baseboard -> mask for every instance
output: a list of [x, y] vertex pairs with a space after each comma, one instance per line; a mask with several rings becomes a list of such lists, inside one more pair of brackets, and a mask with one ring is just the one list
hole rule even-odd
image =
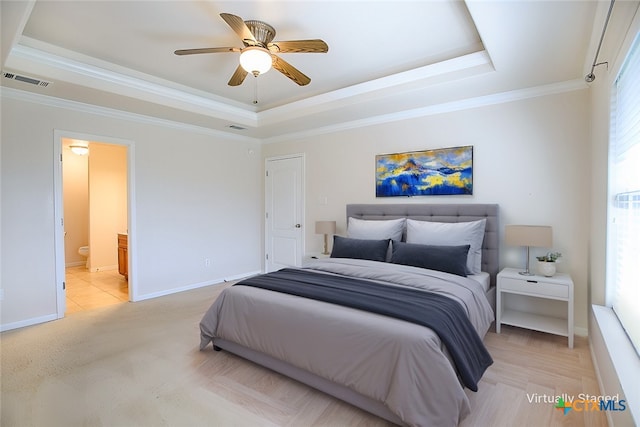
[[69, 262], [65, 263], [65, 267], [69, 267], [84, 266], [86, 265], [86, 261], [77, 261], [73, 262]]
[[237, 280], [262, 273], [259, 271], [255, 271], [224, 278], [219, 278], [188, 285], [182, 287], [170, 289], [163, 291], [140, 295], [136, 296], [132, 301], [135, 302], [156, 298], [182, 292], [209, 286], [225, 282]]
[[34, 325], [51, 321], [58, 319], [57, 313], [33, 318], [11, 323], [0, 325], [0, 332], [2, 332]]
[[[150, 299], [173, 294], [225, 282], [237, 280], [256, 275], [261, 273], [261, 271], [254, 271], [224, 278], [213, 279], [208, 281], [193, 284], [178, 288], [174, 288], [169, 290], [147, 294], [137, 297], [133, 302]], [[31, 326], [38, 324], [56, 320], [58, 319], [57, 313], [52, 314], [28, 319], [16, 322], [4, 324], [0, 324], [0, 332]]]
[[587, 328], [577, 327], [574, 326], [574, 331], [575, 335], [582, 337], [587, 337], [589, 336]]

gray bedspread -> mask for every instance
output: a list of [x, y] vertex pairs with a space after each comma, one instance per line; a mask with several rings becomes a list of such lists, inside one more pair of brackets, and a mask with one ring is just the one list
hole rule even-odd
[[[469, 412], [469, 403], [462, 386], [438, 336], [429, 328], [381, 315], [252, 287], [239, 286], [226, 289], [205, 314], [201, 322], [201, 349], [216, 338], [221, 338], [269, 355], [334, 382], [344, 385], [361, 394], [382, 403], [409, 426], [456, 426]], [[484, 295], [481, 285], [470, 279], [439, 272], [392, 264], [350, 259], [329, 259], [316, 262], [309, 269], [327, 274], [338, 274], [373, 280], [395, 286], [406, 286], [420, 288], [451, 297], [462, 305], [478, 334], [484, 336], [493, 319], [493, 313]]]

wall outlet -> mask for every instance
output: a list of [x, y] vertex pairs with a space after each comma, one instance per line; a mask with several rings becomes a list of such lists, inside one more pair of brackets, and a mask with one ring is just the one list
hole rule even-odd
[[204, 266], [208, 268], [209, 267], [211, 266], [211, 259], [209, 258], [205, 258], [204, 261]]

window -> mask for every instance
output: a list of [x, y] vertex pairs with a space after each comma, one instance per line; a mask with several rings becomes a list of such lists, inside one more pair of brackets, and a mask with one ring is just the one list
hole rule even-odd
[[611, 134], [609, 156], [609, 212], [607, 266], [607, 291], [609, 301], [636, 350], [640, 354], [640, 194], [640, 78], [640, 39], [636, 38], [615, 82], [612, 95], [611, 126]]

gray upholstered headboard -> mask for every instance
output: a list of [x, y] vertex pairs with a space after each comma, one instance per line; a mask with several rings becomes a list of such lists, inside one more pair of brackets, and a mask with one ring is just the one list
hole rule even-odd
[[347, 222], [349, 217], [371, 220], [378, 220], [402, 218], [409, 218], [417, 220], [437, 222], [467, 222], [487, 218], [482, 251], [482, 270], [488, 272], [491, 278], [491, 286], [495, 286], [496, 278], [499, 268], [499, 206], [495, 204], [349, 204], [346, 208]]

